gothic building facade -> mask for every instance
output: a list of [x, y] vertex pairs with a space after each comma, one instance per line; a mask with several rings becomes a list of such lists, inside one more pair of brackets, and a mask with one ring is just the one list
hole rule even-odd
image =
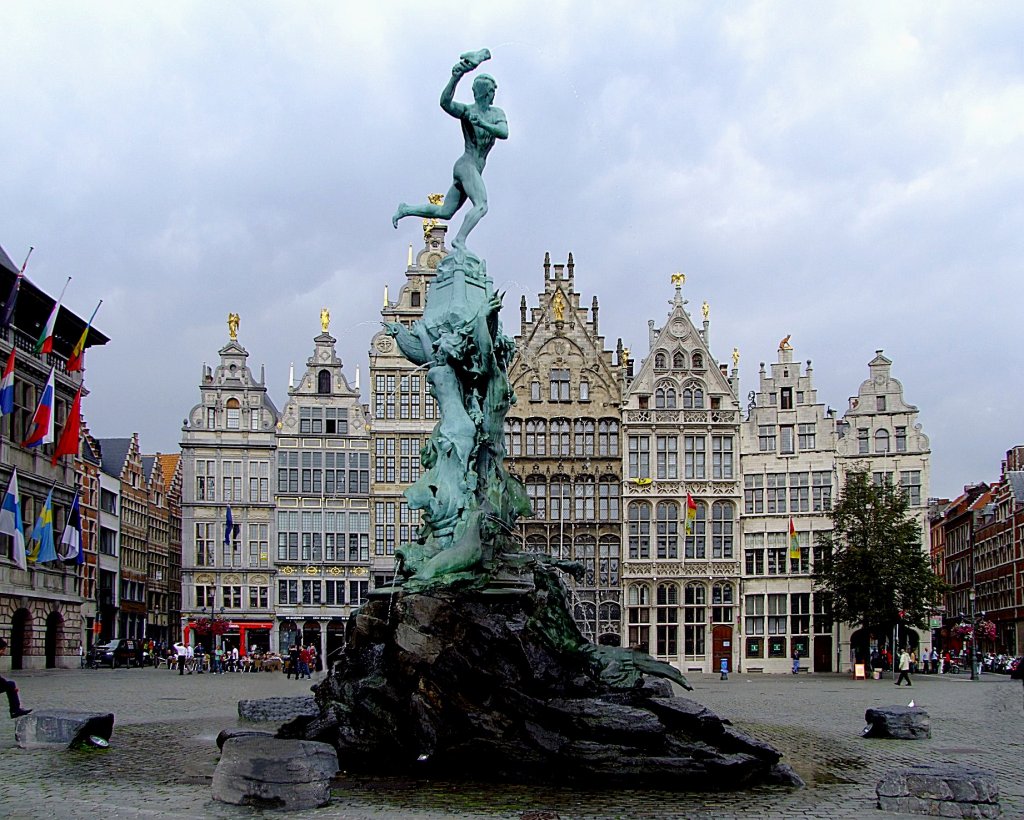
[[625, 367], [623, 350], [609, 351], [599, 330], [599, 304], [595, 295], [588, 308], [575, 286], [574, 259], [570, 252], [567, 263], [551, 265], [550, 254], [545, 254], [543, 269], [544, 282], [536, 306], [528, 309], [525, 295], [520, 304], [520, 330], [508, 376], [516, 398], [507, 415], [505, 442], [509, 471], [524, 483], [534, 514], [520, 524], [525, 550], [582, 564], [581, 578], [566, 577], [574, 616], [584, 635], [594, 642], [621, 645], [622, 601], [621, 557], [622, 545], [622, 494], [621, 407]]
[[689, 313], [683, 291], [685, 277], [676, 274], [670, 312], [661, 328], [649, 322], [648, 353], [626, 387], [623, 403], [624, 525], [623, 575], [628, 643], [689, 672], [719, 670], [723, 661], [734, 669], [737, 638], [736, 617], [740, 603], [739, 507], [741, 498], [739, 465], [740, 413], [737, 397], [738, 372], [718, 363], [710, 350], [710, 310], [706, 302], [702, 306], [702, 319], [698, 327]]

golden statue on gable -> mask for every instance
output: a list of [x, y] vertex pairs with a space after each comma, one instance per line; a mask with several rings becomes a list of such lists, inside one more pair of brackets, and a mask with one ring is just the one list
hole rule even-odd
[[702, 304], [702, 313], [703, 319], [706, 323], [709, 319], [710, 311], [710, 305], [705, 299]]
[[237, 335], [240, 322], [240, 318], [238, 314], [232, 312], [228, 314], [227, 321], [229, 332], [229, 338], [232, 342], [237, 340]]
[[557, 290], [552, 300], [552, 310], [556, 321], [563, 321], [566, 303], [560, 291]]
[[785, 350], [792, 350], [793, 348], [789, 341], [791, 337], [791, 334], [789, 334], [781, 340], [778, 348], [780, 351]]
[[676, 272], [671, 275], [671, 280], [674, 286], [681, 287], [685, 282], [686, 278], [685, 274], [680, 272]]
[[320, 314], [320, 323], [321, 321], [322, 332], [326, 334], [328, 332], [330, 320], [330, 313], [327, 307], [322, 307]]

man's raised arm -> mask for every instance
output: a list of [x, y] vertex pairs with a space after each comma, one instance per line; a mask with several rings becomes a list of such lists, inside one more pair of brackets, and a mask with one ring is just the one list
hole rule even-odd
[[440, 101], [440, 107], [447, 113], [456, 118], [460, 118], [464, 115], [466, 108], [464, 104], [454, 101], [454, 95], [457, 84], [467, 69], [461, 62], [453, 67], [452, 72], [452, 77], [446, 85], [441, 94]]

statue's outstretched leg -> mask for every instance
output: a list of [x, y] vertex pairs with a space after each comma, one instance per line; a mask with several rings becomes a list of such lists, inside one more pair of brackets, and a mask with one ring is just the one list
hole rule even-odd
[[442, 204], [438, 205], [427, 203], [420, 205], [411, 205], [401, 202], [392, 218], [393, 227], [397, 229], [399, 220], [407, 216], [416, 216], [448, 220], [455, 214], [466, 200], [466, 196], [458, 185], [453, 183], [446, 195]]

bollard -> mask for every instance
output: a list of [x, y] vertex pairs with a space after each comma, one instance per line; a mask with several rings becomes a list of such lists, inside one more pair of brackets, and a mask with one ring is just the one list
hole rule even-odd
[[724, 658], [720, 662], [720, 680], [728, 680], [728, 660]]

